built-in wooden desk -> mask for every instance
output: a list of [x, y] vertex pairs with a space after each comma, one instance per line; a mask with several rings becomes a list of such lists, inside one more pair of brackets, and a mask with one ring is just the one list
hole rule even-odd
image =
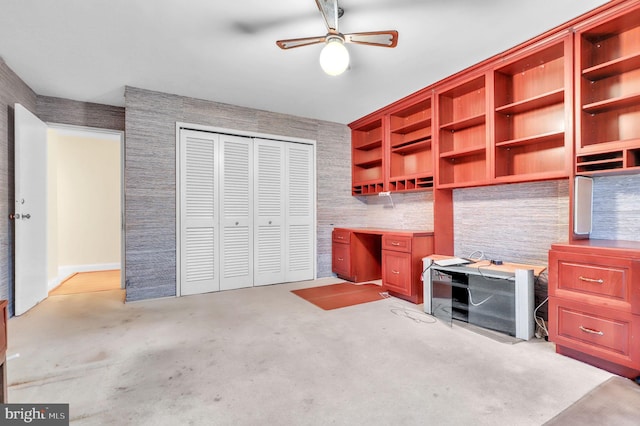
[[433, 253], [434, 247], [432, 231], [377, 228], [334, 228], [332, 239], [332, 270], [340, 278], [354, 282], [361, 282], [382, 279], [382, 285], [389, 294], [418, 304], [423, 302], [423, 288], [421, 280], [422, 264], [422, 258]]

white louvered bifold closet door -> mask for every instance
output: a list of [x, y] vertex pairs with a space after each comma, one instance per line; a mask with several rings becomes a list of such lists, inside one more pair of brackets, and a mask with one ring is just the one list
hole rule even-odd
[[217, 245], [218, 219], [218, 190], [217, 185], [218, 135], [209, 133], [186, 130], [180, 130], [180, 175], [181, 187], [179, 204], [180, 212], [180, 285], [179, 294], [186, 295], [210, 292], [219, 290], [218, 255]]
[[286, 226], [285, 244], [286, 248], [285, 278], [287, 282], [313, 279], [315, 258], [314, 241], [315, 179], [313, 146], [309, 145], [293, 143], [287, 143], [285, 160], [286, 182], [285, 192], [286, 204], [285, 222]]
[[250, 138], [220, 134], [221, 159], [220, 168], [220, 205], [221, 227], [220, 248], [221, 258], [220, 289], [224, 290], [251, 287], [253, 283], [253, 180], [252, 153], [253, 140]]
[[285, 148], [287, 144], [283, 142], [259, 139], [254, 139], [254, 190], [255, 210], [254, 223], [255, 227], [254, 240], [255, 265], [254, 274], [254, 285], [265, 285], [285, 282], [285, 228], [284, 224], [285, 208], [285, 195], [284, 191], [285, 175]]

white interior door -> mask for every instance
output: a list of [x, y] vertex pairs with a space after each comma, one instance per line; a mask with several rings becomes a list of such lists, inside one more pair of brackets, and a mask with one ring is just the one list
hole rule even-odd
[[218, 157], [219, 135], [211, 133], [187, 130], [180, 130], [180, 137], [180, 219], [180, 284], [179, 295], [188, 295], [216, 291], [220, 289], [218, 258]]
[[313, 146], [304, 144], [288, 143], [286, 147], [286, 213], [285, 217], [286, 229], [286, 263], [285, 276], [287, 282], [314, 279], [315, 248], [314, 240], [315, 206], [315, 182], [314, 153]]
[[15, 174], [15, 204], [14, 209], [15, 221], [15, 315], [21, 315], [46, 298], [48, 294], [47, 281], [47, 125], [20, 104], [15, 104], [15, 146], [14, 150]]
[[254, 160], [255, 228], [254, 238], [255, 256], [254, 285], [265, 285], [285, 282], [285, 225], [284, 221], [285, 199], [284, 187], [285, 177], [285, 151], [286, 143], [278, 141], [255, 139], [254, 146]]
[[221, 235], [220, 242], [221, 262], [220, 289], [224, 290], [251, 287], [253, 283], [253, 183], [252, 146], [253, 142], [251, 138], [227, 135], [220, 135], [221, 160], [220, 165], [220, 211]]

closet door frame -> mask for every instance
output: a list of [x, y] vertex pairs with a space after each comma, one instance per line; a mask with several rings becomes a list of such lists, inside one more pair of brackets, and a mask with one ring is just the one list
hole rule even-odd
[[182, 122], [176, 122], [176, 222], [176, 296], [182, 296], [181, 287], [181, 254], [180, 243], [182, 236], [180, 205], [181, 190], [180, 137], [181, 130], [190, 130], [247, 137], [259, 139], [264, 139], [285, 142], [298, 143], [312, 146], [314, 167], [313, 174], [314, 188], [314, 192], [312, 196], [313, 226], [312, 256], [313, 260], [313, 279], [317, 278], [317, 196], [316, 192], [317, 172], [317, 156], [316, 141], [312, 139], [301, 138], [233, 129]]

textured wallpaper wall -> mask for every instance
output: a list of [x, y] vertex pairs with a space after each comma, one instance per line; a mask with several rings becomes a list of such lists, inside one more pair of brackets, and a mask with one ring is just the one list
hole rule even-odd
[[126, 91], [125, 200], [126, 241], [125, 250], [127, 301], [175, 295], [176, 279], [176, 167], [176, 121], [260, 133], [316, 140], [317, 182], [317, 276], [331, 276], [331, 232], [333, 225], [348, 221], [354, 226], [365, 225], [366, 206], [350, 195], [350, 131], [345, 125], [257, 110], [129, 87]]
[[598, 177], [594, 178], [593, 202], [593, 227], [591, 238], [598, 239], [612, 239], [640, 241], [640, 175]]

